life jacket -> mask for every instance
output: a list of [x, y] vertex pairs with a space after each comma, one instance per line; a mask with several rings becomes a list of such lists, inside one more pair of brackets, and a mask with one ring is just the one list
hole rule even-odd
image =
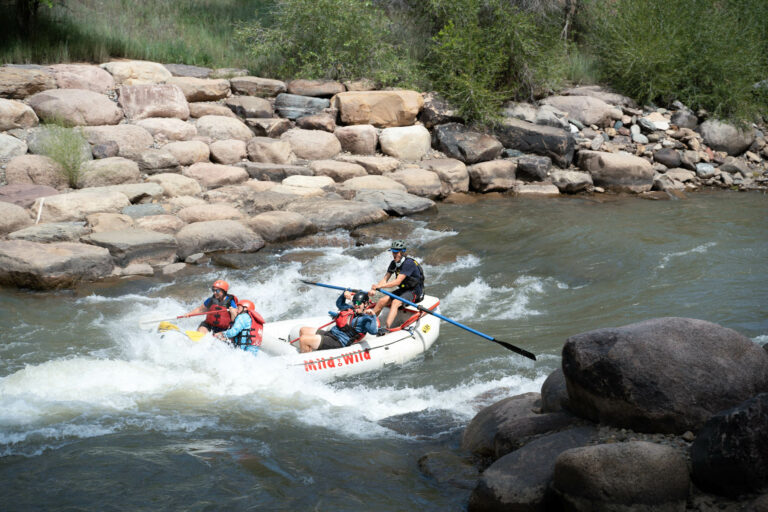
[[[419, 295], [414, 302], [420, 302], [424, 296], [424, 289], [425, 275], [422, 266], [414, 259], [410, 257], [403, 258], [403, 264], [409, 259], [414, 263], [418, 271], [419, 276], [418, 278], [411, 276], [406, 276], [399, 286], [400, 289], [413, 290], [419, 290]], [[394, 265], [394, 275], [396, 279], [399, 276], [402, 265]]]
[[[354, 320], [357, 316], [353, 308], [340, 311], [336, 317], [335, 322], [337, 327], [342, 331], [349, 336], [350, 340], [349, 345], [357, 342], [363, 339], [367, 333], [363, 332], [358, 332], [354, 327]], [[377, 326], [380, 326], [380, 322], [377, 316]]]
[[219, 300], [212, 296], [211, 299], [211, 305], [209, 309], [210, 312], [206, 315], [205, 320], [206, 323], [218, 329], [227, 330], [232, 323], [232, 320], [228, 310], [228, 305], [234, 300], [236, 304], [238, 299], [233, 295], [226, 294], [223, 299]]
[[236, 346], [248, 345], [261, 346], [263, 335], [263, 327], [265, 322], [262, 316], [257, 312], [251, 312], [250, 310], [246, 310], [243, 314], [247, 313], [251, 319], [251, 325], [249, 329], [244, 329], [232, 339], [232, 343]]

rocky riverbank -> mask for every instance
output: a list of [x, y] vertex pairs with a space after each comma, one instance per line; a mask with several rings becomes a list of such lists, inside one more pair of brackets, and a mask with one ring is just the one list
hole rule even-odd
[[504, 510], [625, 510], [700, 510], [761, 511], [768, 509], [768, 410], [768, 351], [735, 332], [708, 322], [682, 318], [660, 318], [612, 329], [601, 329], [569, 337], [563, 349], [562, 367], [547, 378], [540, 392], [508, 397], [482, 410], [468, 425], [461, 440], [465, 456], [435, 452], [423, 456], [418, 463], [424, 473], [438, 480], [470, 490], [469, 511]]
[[[768, 182], [768, 146], [759, 127], [736, 128], [676, 105], [674, 110], [636, 107], [630, 99], [595, 87], [573, 88], [534, 104], [509, 104], [502, 120], [491, 132], [474, 131], [434, 94], [403, 90], [378, 91], [370, 82], [282, 81], [249, 76], [242, 70], [222, 70], [124, 60], [100, 65], [0, 66], [0, 284], [41, 289], [64, 287], [112, 276], [172, 274], [214, 252], [253, 252], [270, 243], [294, 239], [320, 231], [354, 227], [433, 208], [436, 201], [469, 193], [502, 192], [546, 197], [567, 194], [630, 193], [655, 198], [680, 197], [703, 186], [764, 191]], [[52, 134], [43, 121], [80, 127], [83, 138], [79, 146], [64, 148], [84, 161], [74, 182], [66, 177], [61, 164], [48, 156]]]

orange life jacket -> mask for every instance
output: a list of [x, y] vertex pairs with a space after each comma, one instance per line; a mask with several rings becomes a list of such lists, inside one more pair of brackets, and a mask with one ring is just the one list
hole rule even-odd
[[[366, 336], [367, 333], [363, 332], [361, 333], [356, 330], [352, 324], [352, 320], [357, 316], [353, 308], [340, 311], [336, 317], [335, 321], [336, 327], [337, 327], [348, 335], [350, 339], [350, 345], [359, 341]], [[377, 325], [380, 326], [380, 322], [377, 316]]]
[[232, 340], [234, 345], [238, 346], [243, 345], [251, 345], [260, 346], [263, 338], [263, 326], [265, 322], [262, 316], [257, 312], [251, 312], [250, 310], [246, 310], [251, 319], [251, 325], [250, 329], [245, 329], [242, 331]]

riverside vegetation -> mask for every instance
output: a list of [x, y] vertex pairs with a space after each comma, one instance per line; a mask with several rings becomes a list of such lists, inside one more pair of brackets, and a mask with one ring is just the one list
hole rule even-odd
[[[46, 290], [109, 277], [178, 273], [220, 251], [252, 252], [272, 242], [312, 235], [314, 231], [350, 228], [432, 208], [437, 200], [462, 201], [469, 192], [537, 195], [627, 193], [654, 199], [682, 198], [701, 187], [765, 191], [768, 154], [760, 114], [764, 99], [759, 65], [721, 83], [735, 68], [724, 65], [681, 97], [672, 92], [681, 82], [661, 78], [679, 70], [650, 67], [659, 72], [625, 84], [652, 84], [633, 98], [595, 86], [559, 88], [546, 70], [551, 59], [493, 74], [504, 59], [487, 60], [465, 76], [456, 64], [499, 39], [533, 53], [555, 40], [573, 56], [572, 28], [587, 25], [576, 14], [567, 16], [568, 35], [563, 40], [541, 33], [540, 46], [509, 40], [518, 34], [470, 29], [492, 22], [508, 4], [466, 2], [470, 18], [460, 20], [447, 3], [428, 2], [434, 15], [427, 55], [453, 63], [442, 96], [410, 89], [380, 90], [397, 72], [370, 80], [339, 61], [325, 69], [318, 61], [296, 59], [296, 76], [323, 74], [324, 80], [256, 76], [248, 70], [129, 60], [92, 65], [3, 66], [0, 70], [0, 152], [4, 170], [0, 206], [0, 283]], [[691, 319], [659, 319], [572, 336], [564, 345], [562, 369], [548, 379], [539, 395], [510, 397], [480, 412], [464, 433], [462, 448], [469, 459], [428, 456], [419, 461], [425, 474], [473, 488], [469, 509], [531, 508], [683, 510], [717, 508], [765, 507], [768, 368], [767, 352], [729, 329]], [[275, 50], [276, 42], [252, 27], [243, 29], [244, 44], [259, 36]], [[732, 15], [738, 3], [723, 1], [709, 18]], [[650, 4], [646, 20], [666, 12], [662, 2]], [[741, 1], [738, 20], [747, 22], [744, 9], [764, 7]], [[416, 7], [376, 4], [391, 14]], [[65, 176], [63, 162], [72, 162], [78, 173]], [[731, 124], [715, 119], [713, 113], [736, 116]], [[381, 21], [357, 11], [358, 23]], [[522, 21], [543, 15], [515, 11]], [[375, 57], [385, 63], [395, 44]], [[661, 33], [648, 30], [646, 36], [656, 45]], [[71, 138], [69, 143], [54, 143], [58, 133]], [[585, 31], [583, 49], [596, 44]], [[753, 25], [755, 43], [766, 35]], [[682, 11], [697, 28], [693, 10]], [[469, 37], [476, 52], [461, 47]], [[702, 55], [684, 55], [694, 64]]]

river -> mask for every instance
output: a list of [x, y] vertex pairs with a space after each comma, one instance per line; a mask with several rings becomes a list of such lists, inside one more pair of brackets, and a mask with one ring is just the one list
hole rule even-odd
[[[425, 452], [458, 452], [462, 429], [480, 408], [504, 397], [540, 389], [545, 378], [560, 364], [560, 351], [566, 337], [596, 328], [619, 326], [653, 317], [679, 316], [703, 319], [729, 327], [762, 344], [768, 342], [768, 199], [764, 194], [717, 191], [692, 194], [688, 200], [657, 201], [611, 196], [541, 199], [489, 196], [462, 204], [439, 203], [437, 211], [361, 229], [367, 244], [360, 246], [344, 231], [315, 236], [310, 242], [272, 246], [253, 255], [238, 256], [240, 269], [205, 266], [172, 277], [138, 278], [86, 285], [75, 291], [30, 292], [0, 289], [0, 485], [4, 510], [372, 510], [462, 510], [469, 492], [422, 476], [416, 462]], [[307, 375], [288, 375], [264, 354], [254, 357], [217, 343], [164, 339], [138, 328], [139, 317], [183, 314], [201, 303], [215, 278], [225, 278], [239, 298], [250, 298], [267, 321], [324, 314], [334, 307], [335, 291], [300, 284], [302, 279], [365, 289], [381, 277], [391, 256], [386, 252], [392, 236], [408, 239], [409, 253], [423, 263], [430, 295], [441, 297], [441, 314], [538, 354], [536, 363], [444, 321], [438, 341], [426, 355], [401, 367], [335, 382], [320, 382]], [[191, 318], [180, 324], [191, 330], [197, 323]]]

